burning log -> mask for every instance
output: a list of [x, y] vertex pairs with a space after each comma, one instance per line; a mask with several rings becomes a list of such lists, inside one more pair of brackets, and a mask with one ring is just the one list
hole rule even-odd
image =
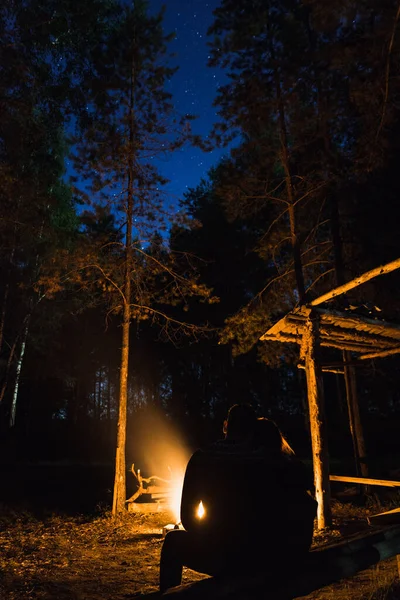
[[[129, 503], [135, 502], [142, 494], [150, 494], [153, 499], [157, 499], [159, 500], [169, 498], [172, 492], [172, 481], [156, 476], [151, 476], [147, 478], [142, 477], [142, 476], [139, 468], [136, 473], [132, 463], [131, 470], [139, 485], [137, 491], [129, 498], [124, 502]], [[164, 486], [148, 485], [145, 488], [144, 484], [151, 484], [155, 481], [160, 481], [168, 485]]]

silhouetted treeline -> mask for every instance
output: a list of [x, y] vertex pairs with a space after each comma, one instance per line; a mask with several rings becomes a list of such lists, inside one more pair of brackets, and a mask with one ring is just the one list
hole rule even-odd
[[[162, 18], [144, 21], [155, 35], [148, 37], [121, 1], [95, 0], [76, 7], [63, 0], [15, 1], [0, 6], [0, 177], [0, 430], [9, 459], [107, 461], [114, 458], [119, 397], [122, 311], [121, 297], [126, 298], [126, 276], [131, 284], [127, 457], [131, 460], [142, 451], [134, 423], [153, 410], [180, 432], [190, 448], [219, 435], [226, 411], [233, 402], [250, 402], [263, 414], [275, 418], [301, 455], [310, 455], [305, 380], [295, 345], [259, 342], [260, 336], [291, 309], [372, 268], [400, 257], [400, 182], [398, 177], [400, 116], [398, 6], [393, 0], [311, 2], [304, 0], [221, 0], [209, 32], [210, 64], [225, 67], [229, 80], [215, 98], [219, 121], [208, 139], [190, 137], [189, 116], [165, 125], [171, 106], [160, 85], [172, 74], [165, 49], [170, 37], [161, 35]], [[388, 454], [395, 451], [396, 428], [383, 428], [400, 420], [400, 355], [367, 361], [356, 369], [359, 400], [368, 446]], [[179, 210], [168, 217], [160, 190], [165, 182], [147, 157], [148, 150], [165, 152], [157, 136], [172, 140], [170, 152], [184, 144], [227, 145], [227, 157], [181, 199]], [[400, 272], [377, 278], [329, 304], [332, 308], [400, 324]], [[324, 376], [331, 454], [343, 458], [352, 454], [343, 377], [329, 373]], [[145, 50], [140, 59], [140, 80], [132, 97], [135, 51], [139, 38]], [[340, 363], [340, 352], [326, 352], [326, 361]], [[131, 205], [122, 203], [125, 185], [129, 184]], [[122, 235], [128, 216], [132, 223], [128, 239]], [[66, 161], [75, 168], [73, 178], [65, 171]], [[135, 10], [149, 10], [144, 0]]]

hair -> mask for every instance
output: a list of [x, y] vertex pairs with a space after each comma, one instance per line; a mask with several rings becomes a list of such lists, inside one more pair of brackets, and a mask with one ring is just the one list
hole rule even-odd
[[235, 404], [228, 409], [228, 414], [223, 426], [223, 431], [226, 437], [230, 439], [234, 439], [243, 440], [252, 437], [254, 434], [257, 423], [257, 419], [256, 412], [250, 404]]
[[287, 455], [294, 456], [295, 452], [287, 441], [274, 421], [265, 417], [261, 417], [257, 419], [255, 431], [255, 437], [256, 445], [263, 447], [267, 451], [275, 453], [282, 453]]

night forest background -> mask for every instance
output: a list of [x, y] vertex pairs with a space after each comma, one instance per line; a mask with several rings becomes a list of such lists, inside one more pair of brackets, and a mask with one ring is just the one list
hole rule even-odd
[[[214, 100], [219, 119], [210, 136], [191, 133], [195, 115], [178, 115], [165, 88], [172, 71], [162, 15], [151, 15], [145, 1], [101, 0], [7, 0], [0, 5], [0, 417], [2, 465], [44, 461], [114, 465], [120, 395], [122, 330], [129, 323], [129, 365], [127, 385], [127, 463], [136, 462], [157, 437], [156, 423], [172, 424], [191, 448], [221, 435], [221, 425], [230, 404], [249, 401], [260, 413], [275, 419], [301, 457], [310, 457], [305, 378], [295, 345], [259, 341], [260, 336], [287, 312], [358, 275], [399, 257], [400, 68], [399, 3], [392, 0], [221, 0], [209, 32], [210, 64], [222, 66], [228, 77]], [[390, 456], [395, 466], [400, 420], [399, 355], [357, 366], [357, 389], [372, 474], [376, 457]], [[192, 144], [208, 152], [214, 147], [226, 147], [225, 157], [176, 204], [163, 193], [164, 180], [156, 161]], [[400, 323], [400, 273], [396, 272], [377, 278], [330, 303], [331, 308]], [[327, 372], [324, 377], [331, 460], [350, 460], [346, 468], [350, 475], [352, 448], [342, 376]], [[326, 351], [326, 361], [341, 362], [340, 353]], [[375, 475], [387, 476], [381, 464]]]

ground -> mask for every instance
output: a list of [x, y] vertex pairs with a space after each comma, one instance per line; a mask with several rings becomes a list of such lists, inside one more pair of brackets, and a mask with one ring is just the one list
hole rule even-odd
[[[157, 589], [159, 560], [162, 543], [162, 527], [173, 519], [167, 510], [148, 514], [128, 513], [118, 520], [113, 520], [107, 510], [94, 515], [67, 516], [54, 513], [35, 517], [30, 513], [21, 511], [16, 512], [0, 505], [0, 600], [128, 600]], [[400, 589], [396, 559], [389, 559], [349, 580], [327, 587], [306, 597], [311, 600], [393, 600], [400, 597]], [[366, 515], [377, 511], [373, 508], [356, 507], [335, 502], [333, 506], [334, 524], [331, 529], [315, 533], [314, 544], [318, 545], [341, 539], [345, 535], [367, 527]], [[183, 581], [191, 581], [204, 577], [186, 569]]]

